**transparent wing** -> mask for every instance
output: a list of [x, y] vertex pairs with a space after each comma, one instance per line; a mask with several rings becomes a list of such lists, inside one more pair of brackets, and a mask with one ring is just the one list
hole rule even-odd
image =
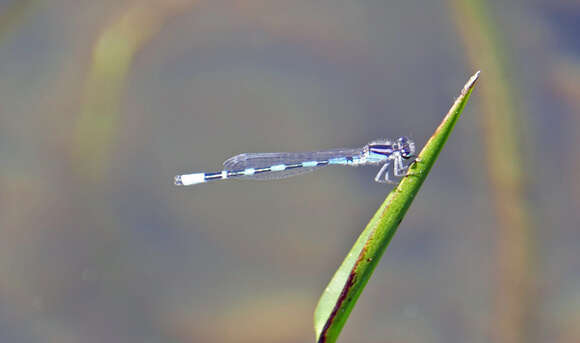
[[[362, 149], [337, 149], [325, 151], [289, 153], [284, 152], [280, 153], [247, 153], [234, 156], [224, 162], [224, 170], [243, 170], [249, 168], [263, 168], [281, 164], [295, 164], [310, 161], [326, 161], [333, 158], [348, 156], [357, 156], [362, 153]], [[304, 167], [258, 174], [238, 177], [243, 178], [260, 180], [277, 179], [285, 178], [297, 175], [308, 173], [323, 167], [323, 166], [316, 167]]]

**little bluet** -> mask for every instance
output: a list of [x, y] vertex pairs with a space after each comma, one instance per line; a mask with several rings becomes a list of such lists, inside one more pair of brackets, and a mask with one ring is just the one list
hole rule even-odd
[[359, 166], [366, 165], [382, 165], [374, 180], [380, 183], [393, 182], [389, 176], [389, 167], [392, 166], [394, 176], [401, 177], [410, 165], [405, 165], [404, 160], [414, 157], [415, 145], [410, 138], [403, 136], [393, 141], [389, 140], [380, 140], [374, 141], [359, 149], [339, 149], [323, 151], [288, 153], [290, 152], [272, 153], [244, 153], [227, 159], [224, 163], [224, 170], [212, 173], [194, 173], [175, 176], [175, 185], [186, 186], [193, 185], [215, 180], [236, 179], [251, 179], [260, 180], [281, 179], [310, 172], [329, 165]]

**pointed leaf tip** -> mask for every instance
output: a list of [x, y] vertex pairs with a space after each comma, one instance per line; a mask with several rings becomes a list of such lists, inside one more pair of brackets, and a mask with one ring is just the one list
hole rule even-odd
[[467, 82], [464, 87], [462, 91], [462, 95], [466, 94], [470, 89], [472, 89], [476, 82], [479, 78], [480, 74], [481, 71], [477, 71]]

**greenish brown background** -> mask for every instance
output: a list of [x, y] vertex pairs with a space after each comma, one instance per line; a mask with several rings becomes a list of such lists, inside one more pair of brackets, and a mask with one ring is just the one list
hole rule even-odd
[[[179, 189], [171, 184], [175, 173], [220, 170], [223, 160], [241, 152], [296, 151], [361, 146], [374, 139], [410, 135], [422, 146], [432, 133], [470, 75], [482, 68], [481, 77], [467, 108], [345, 326], [338, 342], [577, 342], [580, 338], [580, 229], [580, 42], [580, 3], [573, 1], [484, 1], [485, 18], [470, 15], [463, 1], [266, 1], [250, 0], [50, 1], [0, 0], [0, 342], [313, 342], [312, 313], [322, 291], [354, 241], [391, 188], [372, 182], [376, 168], [327, 168], [308, 175], [275, 182], [232, 181]], [[512, 139], [492, 139], [503, 124], [482, 120], [494, 112], [501, 119], [505, 111], [513, 114]], [[501, 165], [516, 166], [515, 185], [501, 183]], [[526, 218], [518, 232], [506, 219], [515, 212]], [[501, 95], [511, 100], [508, 109], [494, 100]]]

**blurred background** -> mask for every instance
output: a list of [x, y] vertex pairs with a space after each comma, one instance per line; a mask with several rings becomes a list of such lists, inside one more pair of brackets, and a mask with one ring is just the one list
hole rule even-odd
[[421, 1], [333, 0], [303, 1], [216, 0], [52, 1], [0, 0], [0, 335], [0, 342], [313, 342], [312, 314], [319, 296], [371, 216], [392, 188], [372, 182], [377, 168], [327, 168], [311, 174], [274, 182], [234, 181], [179, 188], [172, 185], [174, 174], [220, 170], [223, 160], [242, 152], [304, 151], [362, 146], [374, 139], [411, 135], [421, 148], [436, 127], [471, 74], [481, 68], [481, 77], [462, 117], [355, 308], [340, 337], [339, 342], [580, 342], [580, 182], [580, 2], [569, 0], [488, 1], [478, 0]]

